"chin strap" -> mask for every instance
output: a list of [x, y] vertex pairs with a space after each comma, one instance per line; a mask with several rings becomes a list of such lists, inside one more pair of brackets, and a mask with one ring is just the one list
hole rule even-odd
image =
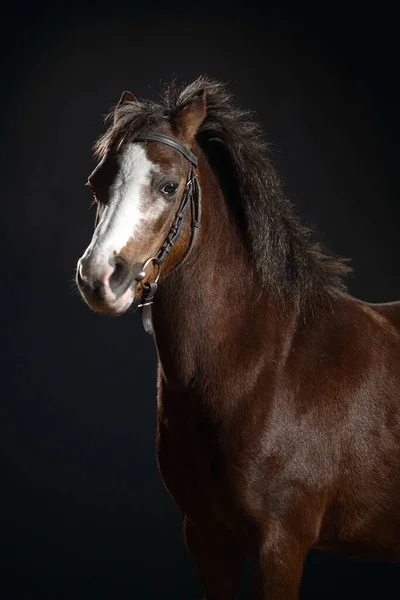
[[190, 205], [191, 213], [191, 236], [188, 248], [182, 260], [173, 270], [177, 270], [187, 259], [193, 247], [201, 219], [201, 190], [195, 170], [198, 164], [197, 157], [187, 148], [176, 139], [160, 133], [150, 133], [132, 140], [136, 142], [157, 142], [167, 144], [181, 153], [191, 164], [188, 180], [177, 212], [168, 234], [160, 249], [155, 256], [147, 260], [136, 277], [136, 281], [142, 281], [146, 276], [145, 272], [146, 266], [152, 262], [158, 266], [158, 272], [155, 280], [147, 282], [143, 285], [140, 307], [142, 308], [142, 323], [146, 333], [153, 334], [151, 315], [151, 306], [158, 288], [158, 280], [160, 276], [161, 266], [165, 261], [182, 232], [185, 215]]

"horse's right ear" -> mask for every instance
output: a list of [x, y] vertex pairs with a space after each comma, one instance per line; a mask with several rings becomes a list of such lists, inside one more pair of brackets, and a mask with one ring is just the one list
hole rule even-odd
[[120, 99], [115, 109], [114, 116], [114, 123], [117, 117], [118, 109], [125, 104], [137, 102], [137, 100], [135, 96], [129, 91], [124, 91], [122, 94]]

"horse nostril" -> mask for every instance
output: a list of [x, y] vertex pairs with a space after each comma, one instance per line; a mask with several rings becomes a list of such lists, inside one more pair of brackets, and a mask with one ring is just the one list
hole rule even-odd
[[121, 257], [117, 257], [113, 261], [115, 265], [114, 270], [109, 278], [109, 282], [110, 288], [114, 291], [125, 281], [129, 273], [129, 269], [127, 263]]
[[77, 274], [78, 272], [78, 277], [82, 280], [84, 280], [84, 276], [82, 270], [82, 264], [80, 261], [78, 264]]
[[82, 286], [88, 287], [92, 287], [92, 284], [90, 270], [89, 271], [88, 266], [85, 261], [80, 260], [78, 263], [77, 268], [77, 279], [78, 283]]
[[123, 265], [121, 261], [118, 261], [115, 267], [113, 274], [114, 277], [118, 278], [120, 274], [123, 270]]
[[82, 272], [81, 264], [78, 264], [78, 267], [76, 273], [76, 280], [80, 286], [81, 285], [82, 285], [84, 281], [83, 277]]

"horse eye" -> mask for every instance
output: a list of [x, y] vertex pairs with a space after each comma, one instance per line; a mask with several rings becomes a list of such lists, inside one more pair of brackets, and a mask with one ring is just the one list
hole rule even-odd
[[165, 195], [168, 196], [172, 196], [177, 191], [178, 185], [178, 184], [173, 182], [169, 182], [161, 188], [161, 192]]

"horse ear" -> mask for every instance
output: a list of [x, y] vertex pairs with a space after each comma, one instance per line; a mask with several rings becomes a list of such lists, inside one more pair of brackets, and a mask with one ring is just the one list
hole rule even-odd
[[137, 100], [135, 96], [129, 91], [124, 91], [122, 94], [117, 106], [121, 106], [127, 103], [137, 102]]
[[205, 90], [203, 91], [187, 104], [180, 112], [174, 120], [178, 135], [188, 144], [191, 144], [198, 130], [205, 118], [207, 113], [206, 96]]
[[115, 109], [114, 114], [114, 123], [116, 122], [118, 114], [118, 109], [122, 106], [129, 103], [137, 102], [137, 100], [135, 96], [129, 91], [124, 91], [122, 94], [120, 99]]

